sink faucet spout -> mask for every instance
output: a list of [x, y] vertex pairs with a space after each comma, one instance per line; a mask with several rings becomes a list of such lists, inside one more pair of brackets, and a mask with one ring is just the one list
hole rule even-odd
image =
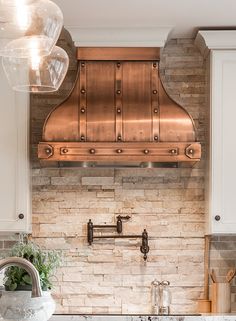
[[31, 263], [25, 259], [20, 257], [8, 257], [10, 258], [2, 259], [0, 261], [0, 271], [5, 268], [12, 266], [17, 266], [22, 268], [26, 270], [30, 276], [32, 281], [32, 298], [37, 297], [41, 297], [42, 295], [42, 290], [41, 290], [39, 274], [37, 270], [32, 263]]

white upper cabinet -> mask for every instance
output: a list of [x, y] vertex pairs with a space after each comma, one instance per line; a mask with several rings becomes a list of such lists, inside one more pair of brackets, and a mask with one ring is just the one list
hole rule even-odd
[[0, 115], [0, 233], [5, 232], [29, 232], [31, 227], [30, 212], [30, 200], [29, 157], [28, 126], [29, 116], [29, 95], [24, 93], [15, 93], [9, 86], [3, 71], [2, 66], [0, 66], [0, 90], [1, 94]]
[[210, 54], [210, 121], [209, 158], [209, 187], [207, 201], [209, 205], [208, 212], [208, 226], [207, 233], [214, 234], [219, 234], [236, 233], [236, 50], [212, 50]]
[[207, 234], [236, 234], [236, 30], [206, 30], [198, 32], [195, 42], [204, 56], [208, 58], [209, 65], [208, 90], [209, 100], [208, 109], [209, 107], [208, 127], [209, 133], [207, 141], [207, 146], [206, 192]]

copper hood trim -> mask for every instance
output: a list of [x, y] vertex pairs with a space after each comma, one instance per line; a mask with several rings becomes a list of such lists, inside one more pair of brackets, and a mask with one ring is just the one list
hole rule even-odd
[[184, 108], [173, 101], [165, 91], [159, 76], [159, 64], [160, 52], [159, 48], [82, 48], [77, 50], [77, 56], [79, 64], [78, 75], [70, 95], [48, 115], [43, 128], [43, 141], [38, 144], [38, 157], [44, 161], [69, 162], [88, 162], [92, 161], [99, 162], [166, 162], [174, 163], [199, 161], [201, 157], [201, 144], [197, 142], [194, 121]]
[[49, 159], [52, 161], [99, 161], [100, 159], [103, 161], [128, 161], [133, 162], [138, 160], [142, 162], [165, 162], [171, 158], [173, 162], [190, 161], [199, 161], [201, 154], [201, 148], [199, 143], [195, 142], [189, 143], [190, 142], [180, 143], [163, 143], [161, 142], [156, 144], [150, 143], [94, 143], [86, 142], [82, 143], [76, 142], [53, 142], [49, 143], [40, 143], [38, 147], [38, 151], [40, 159]]
[[105, 47], [82, 47], [77, 50], [77, 59], [80, 61], [84, 60], [89, 61], [103, 60], [104, 61], [114, 61], [114, 57], [116, 61], [154, 61], [160, 59], [160, 48], [154, 47], [145, 48], [139, 47], [126, 47], [128, 48], [112, 47], [109, 48]]

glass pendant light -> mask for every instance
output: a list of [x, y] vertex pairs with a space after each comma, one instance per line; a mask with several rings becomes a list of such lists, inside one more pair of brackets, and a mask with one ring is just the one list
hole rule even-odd
[[37, 44], [39, 55], [49, 55], [59, 37], [63, 24], [63, 15], [59, 7], [53, 2], [49, 0], [0, 0], [3, 3], [0, 6], [0, 56], [7, 56], [23, 58], [29, 57], [32, 44], [38, 43]]
[[9, 83], [14, 90], [27, 92], [38, 93], [52, 92], [58, 90], [64, 79], [68, 69], [69, 62], [69, 58], [66, 52], [61, 48], [57, 46], [54, 47], [51, 52], [49, 56], [40, 56], [38, 49], [35, 45], [35, 48], [31, 48], [31, 58], [3, 57], [2, 60], [3, 68], [7, 77]]

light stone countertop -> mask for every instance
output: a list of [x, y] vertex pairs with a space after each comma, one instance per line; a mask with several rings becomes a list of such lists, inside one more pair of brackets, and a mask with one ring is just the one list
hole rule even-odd
[[51, 317], [50, 321], [236, 321], [236, 314], [219, 315], [213, 314], [207, 315], [171, 315], [167, 316], [137, 315], [55, 315]]

